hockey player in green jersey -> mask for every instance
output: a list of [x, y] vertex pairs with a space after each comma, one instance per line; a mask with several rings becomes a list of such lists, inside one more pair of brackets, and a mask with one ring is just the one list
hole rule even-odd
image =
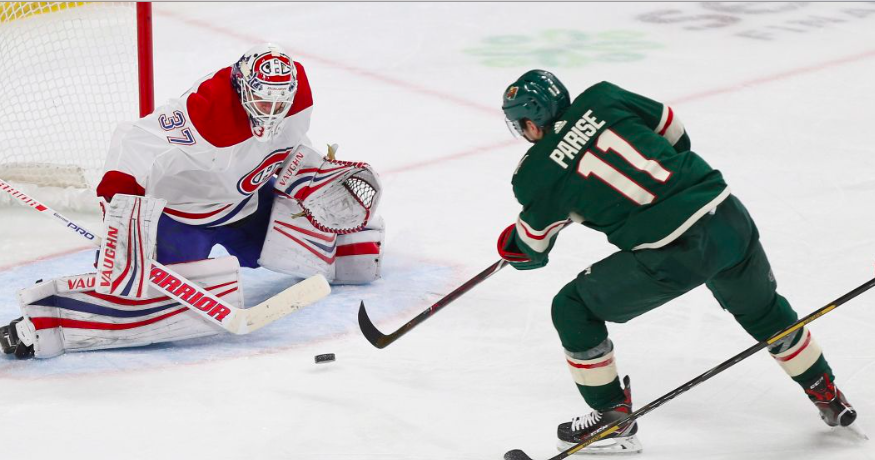
[[[520, 161], [512, 179], [514, 193], [522, 208], [518, 220], [501, 233], [497, 247], [501, 256], [519, 270], [543, 267], [561, 229], [572, 221], [601, 232], [621, 250], [587, 268], [554, 296], [551, 314], [576, 385], [593, 412], [558, 426], [559, 447], [563, 450], [577, 444], [580, 438], [628, 414], [632, 409], [628, 377], [621, 384], [605, 322], [624, 323], [705, 283], [721, 306], [757, 341], [765, 340], [798, 319], [788, 301], [776, 292], [776, 283], [753, 221], [742, 203], [732, 194], [723, 177], [692, 150], [689, 136], [670, 107], [603, 81], [590, 87], [572, 101], [565, 86], [551, 73], [532, 69], [510, 85], [504, 92], [503, 109], [511, 129], [534, 144]], [[769, 352], [819, 409], [821, 417], [829, 426], [848, 426], [855, 420], [856, 412], [834, 384], [834, 375], [809, 331], [805, 327], [770, 346]], [[635, 422], [579, 452], [640, 452]]]

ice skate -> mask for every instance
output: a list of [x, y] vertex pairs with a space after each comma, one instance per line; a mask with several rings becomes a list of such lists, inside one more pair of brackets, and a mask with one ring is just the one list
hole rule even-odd
[[858, 413], [850, 404], [842, 393], [825, 373], [810, 383], [805, 391], [809, 398], [813, 402], [820, 412], [821, 419], [829, 426], [843, 434], [847, 434], [853, 437], [868, 440], [868, 436], [862, 431], [858, 423], [854, 424]]
[[[595, 410], [584, 416], [575, 418], [571, 421], [559, 425], [557, 435], [559, 440], [557, 446], [561, 452], [579, 444], [581, 439], [605, 426], [625, 417], [632, 412], [631, 394], [629, 377], [624, 377], [625, 395], [625, 400], [605, 411], [599, 411]], [[632, 454], [642, 452], [642, 447], [636, 436], [637, 430], [637, 422], [633, 422], [608, 436], [578, 451], [575, 455], [592, 454]]]
[[34, 356], [34, 349], [32, 345], [26, 345], [20, 341], [17, 330], [16, 325], [21, 322], [24, 318], [18, 318], [6, 326], [0, 327], [0, 346], [4, 354], [14, 354], [17, 359], [27, 359]]
[[831, 427], [835, 427], [839, 426], [846, 427], [852, 424], [857, 417], [857, 413], [847, 400], [844, 395], [835, 385], [830, 379], [828, 375], [824, 374], [809, 384], [805, 392], [818, 409], [821, 417], [824, 422]]

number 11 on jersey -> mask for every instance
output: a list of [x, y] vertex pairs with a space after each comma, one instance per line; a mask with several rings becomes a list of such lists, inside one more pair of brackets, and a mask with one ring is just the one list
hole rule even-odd
[[[586, 179], [593, 175], [638, 205], [650, 204], [656, 199], [655, 195], [639, 184], [603, 160], [593, 152], [589, 150], [584, 153], [578, 165], [577, 172]], [[648, 174], [651, 178], [663, 184], [671, 177], [671, 172], [662, 167], [656, 160], [646, 158], [627, 141], [609, 129], [600, 134], [596, 142], [596, 148], [606, 154], [613, 152], [621, 157], [633, 167]]]

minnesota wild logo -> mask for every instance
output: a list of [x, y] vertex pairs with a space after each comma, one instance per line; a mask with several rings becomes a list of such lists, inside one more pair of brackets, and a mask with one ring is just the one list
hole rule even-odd
[[548, 29], [526, 35], [504, 35], [490, 36], [482, 39], [479, 46], [465, 49], [463, 53], [479, 58], [481, 64], [490, 67], [538, 66], [551, 68], [564, 67], [568, 68], [581, 67], [594, 63], [638, 61], [644, 59], [649, 50], [663, 48], [662, 44], [649, 40], [646, 33], [626, 30], [611, 30], [592, 33], [569, 29]]

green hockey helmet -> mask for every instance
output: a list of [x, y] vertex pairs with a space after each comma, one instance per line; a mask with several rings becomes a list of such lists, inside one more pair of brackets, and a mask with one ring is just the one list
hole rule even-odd
[[509, 86], [504, 92], [502, 108], [509, 127], [518, 134], [522, 136], [522, 120], [529, 119], [542, 129], [559, 118], [564, 111], [570, 106], [570, 98], [568, 90], [552, 73], [542, 70], [535, 69], [525, 73]]

